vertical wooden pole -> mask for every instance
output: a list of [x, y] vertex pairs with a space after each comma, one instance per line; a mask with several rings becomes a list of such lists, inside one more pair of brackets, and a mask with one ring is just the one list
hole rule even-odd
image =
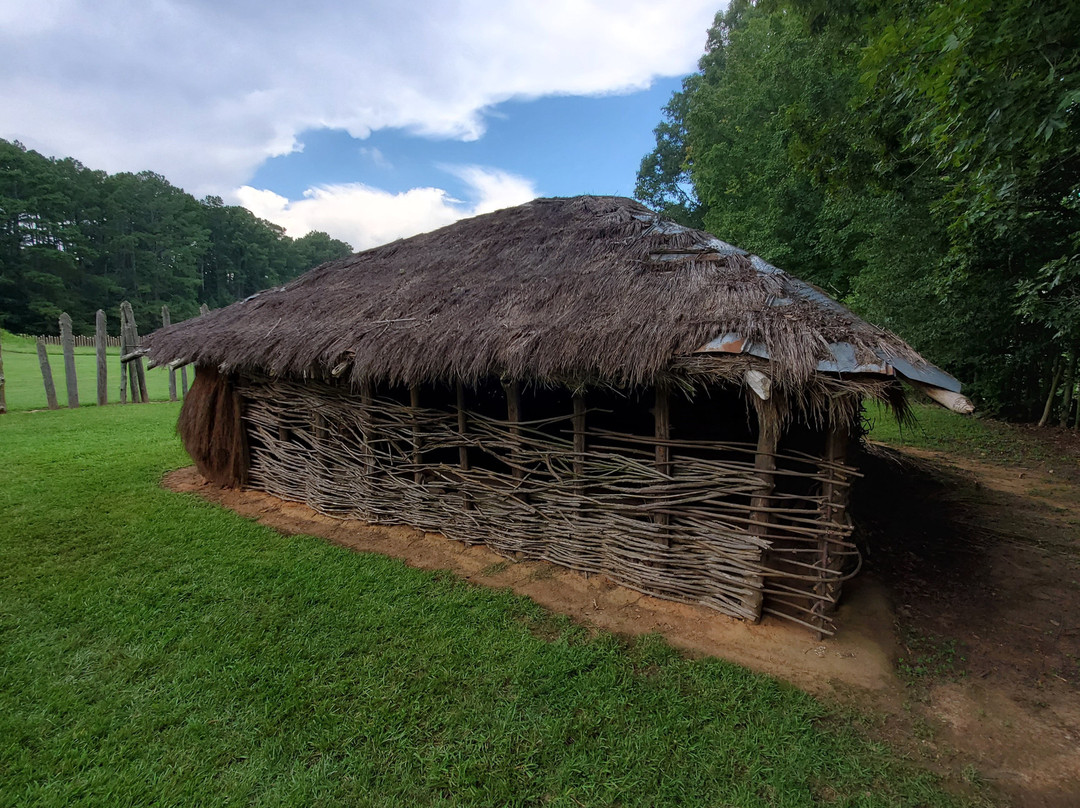
[[51, 369], [46, 350], [46, 346], [44, 340], [40, 339], [37, 342], [37, 353], [42, 374], [47, 401], [49, 409], [54, 410], [59, 408], [56, 395]]
[[59, 320], [65, 375], [65, 380], [68, 404], [68, 408], [79, 408], [79, 401], [74, 353], [74, 338], [72, 330], [72, 322], [70, 316], [65, 312], [60, 315]]
[[0, 414], [6, 414], [6, 403], [5, 380], [3, 364], [2, 345], [0, 345]]
[[[672, 458], [671, 447], [665, 443], [670, 440], [671, 429], [670, 424], [670, 403], [669, 390], [665, 385], [657, 384], [655, 388], [654, 418], [655, 450], [655, 468], [666, 477], [670, 477], [672, 473]], [[670, 525], [670, 515], [666, 513], [656, 513], [654, 519], [656, 523], [662, 525]]]
[[424, 476], [421, 468], [422, 462], [422, 440], [420, 432], [419, 412], [420, 404], [420, 392], [419, 385], [410, 385], [410, 406], [413, 425], [412, 430], [412, 440], [413, 444], [412, 461], [414, 468], [414, 483], [418, 485], [423, 483]]
[[465, 437], [467, 433], [468, 425], [465, 396], [465, 392], [463, 384], [459, 381], [456, 385], [456, 402], [458, 426], [458, 433], [462, 440], [459, 446], [459, 468], [464, 472], [469, 470], [470, 466], [469, 461], [468, 448], [465, 442]]
[[522, 461], [520, 443], [520, 386], [516, 380], [502, 383], [507, 399], [507, 419], [509, 423], [509, 430], [512, 441], [511, 456], [513, 477], [518, 480], [524, 479], [524, 472], [521, 466]]
[[[128, 379], [130, 369], [122, 363], [120, 365], [120, 390], [119, 395], [121, 404], [125, 406], [128, 402]], [[127, 335], [127, 331], [124, 320], [123, 309], [121, 309], [120, 322], [120, 357], [125, 356], [128, 350]]]
[[363, 451], [365, 476], [373, 473], [376, 465], [374, 444], [375, 438], [373, 407], [373, 388], [369, 379], [361, 383], [361, 421], [364, 438]]
[[185, 365], [180, 368], [181, 378], [181, 397], [186, 398], [188, 387], [188, 383], [187, 366]]
[[[169, 366], [168, 371], [169, 393], [170, 401], [175, 402], [177, 398], [176, 373], [175, 368]], [[168, 327], [171, 323], [170, 313], [167, 305], [162, 305], [162, 323], [163, 327]]]
[[97, 388], [97, 406], [106, 406], [108, 397], [107, 388], [107, 357], [106, 353], [107, 339], [106, 316], [103, 310], [96, 311], [95, 324], [95, 341]]
[[573, 395], [573, 416], [572, 420], [573, 434], [573, 472], [576, 479], [574, 487], [576, 496], [580, 498], [584, 495], [584, 485], [583, 481], [586, 449], [586, 404], [583, 392], [578, 392]]
[[462, 506], [466, 510], [472, 509], [472, 499], [469, 494], [464, 488], [466, 474], [470, 468], [470, 464], [466, 437], [468, 429], [468, 422], [465, 392], [463, 383], [459, 381], [456, 384], [456, 401], [458, 434], [461, 440], [459, 444], [459, 467], [462, 474]]
[[850, 430], [846, 423], [830, 424], [827, 434], [821, 471], [824, 482], [822, 486], [822, 502], [819, 512], [820, 522], [827, 532], [819, 539], [817, 564], [820, 569], [821, 580], [814, 586], [814, 593], [820, 597], [813, 602], [812, 610], [818, 620], [819, 628], [824, 629], [828, 621], [824, 613], [833, 610], [839, 597], [839, 585], [835, 580], [842, 557], [832, 553], [831, 539], [839, 539], [841, 535], [839, 529], [845, 516], [849, 490], [845, 474], [834, 467], [845, 463], [850, 439]]
[[[130, 369], [132, 400], [136, 402], [146, 403], [149, 401], [146, 384], [145, 371], [141, 357], [137, 357], [128, 363]], [[129, 302], [125, 301], [121, 305], [121, 315], [122, 323], [126, 325], [127, 333], [128, 352], [135, 351], [139, 346], [139, 336], [133, 310]]]
[[[760, 491], [751, 498], [751, 508], [749, 534], [768, 540], [770, 531], [771, 515], [767, 509], [771, 506], [775, 487], [776, 453], [779, 440], [780, 419], [774, 405], [769, 402], [763, 402], [754, 397], [758, 417], [759, 431], [755, 455], [755, 471], [761, 483]], [[760, 619], [762, 606], [764, 581], [759, 575], [750, 579], [757, 586], [756, 591], [747, 599], [746, 604], [755, 613], [755, 621]], [[768, 552], [763, 550], [763, 558]]]

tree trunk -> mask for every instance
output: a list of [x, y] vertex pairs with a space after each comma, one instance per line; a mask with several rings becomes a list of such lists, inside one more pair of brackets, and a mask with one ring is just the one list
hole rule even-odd
[[1063, 428], [1067, 427], [1074, 395], [1075, 377], [1078, 355], [1076, 348], [1070, 348], [1068, 361], [1063, 384], [1063, 393], [1064, 397], [1061, 410], [1059, 425]]
[[1047, 398], [1042, 415], [1038, 423], [1038, 427], [1043, 427], [1049, 419], [1051, 413], [1056, 392], [1062, 373], [1062, 362], [1059, 355], [1055, 360], [1052, 379]]

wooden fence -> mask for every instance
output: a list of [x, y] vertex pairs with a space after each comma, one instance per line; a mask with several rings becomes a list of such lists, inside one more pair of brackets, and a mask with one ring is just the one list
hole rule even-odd
[[[96, 312], [96, 332], [94, 336], [73, 335], [71, 317], [63, 312], [58, 319], [60, 335], [18, 335], [35, 343], [49, 410], [59, 408], [51, 366], [46, 347], [50, 345], [62, 347], [68, 408], [80, 407], [74, 347], [92, 347], [96, 348], [97, 404], [102, 406], [108, 403], [108, 375], [107, 348], [119, 348], [120, 404], [126, 404], [129, 400], [133, 403], [145, 403], [149, 401], [139, 335], [132, 308], [126, 300], [120, 307], [120, 336], [109, 336], [106, 330], [106, 316], [103, 310]], [[169, 365], [169, 401], [177, 401], [177, 368]], [[0, 346], [0, 415], [6, 412], [2, 346]], [[186, 396], [188, 385], [187, 367], [180, 367], [181, 396]], [[167, 306], [162, 306], [162, 326], [170, 325], [170, 314]], [[205, 314], [209, 309], [203, 304], [199, 314]]]
[[[19, 334], [15, 336], [35, 342], [41, 342], [48, 346], [62, 346], [62, 337], [58, 335], [39, 335]], [[73, 335], [73, 343], [74, 347], [96, 347], [96, 336]], [[117, 336], [105, 335], [105, 346], [113, 348], [121, 347], [121, 337]]]

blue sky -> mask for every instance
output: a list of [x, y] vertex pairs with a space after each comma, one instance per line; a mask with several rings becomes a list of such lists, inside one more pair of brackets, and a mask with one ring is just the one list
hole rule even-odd
[[464, 181], [439, 167], [460, 164], [492, 166], [534, 180], [538, 192], [545, 196], [568, 196], [586, 193], [632, 196], [639, 161], [654, 145], [653, 131], [672, 92], [681, 87], [681, 77], [656, 79], [650, 89], [625, 94], [590, 97], [563, 96], [501, 103], [485, 113], [486, 130], [482, 137], [471, 141], [420, 136], [401, 129], [380, 130], [361, 140], [342, 130], [311, 130], [299, 135], [302, 151], [269, 159], [258, 168], [249, 184], [295, 199], [313, 185], [361, 182], [398, 193], [429, 183], [448, 189], [456, 198], [467, 198], [471, 190]]
[[218, 195], [286, 228], [291, 236], [322, 229], [360, 249], [544, 195], [631, 194], [640, 159], [653, 145], [652, 130], [679, 79], [694, 70], [721, 0], [385, 0], [260, 0], [0, 0], [0, 138], [16, 139], [47, 155], [76, 157], [88, 166], [112, 172], [153, 170], [196, 196]]

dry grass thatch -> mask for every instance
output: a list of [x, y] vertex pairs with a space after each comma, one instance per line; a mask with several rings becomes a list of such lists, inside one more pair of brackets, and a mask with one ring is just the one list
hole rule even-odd
[[461, 380], [470, 383], [494, 375], [541, 382], [596, 381], [621, 385], [648, 385], [674, 361], [722, 334], [733, 331], [768, 349], [773, 380], [794, 388], [810, 379], [831, 342], [851, 342], [860, 361], [876, 361], [875, 350], [921, 364], [922, 360], [899, 338], [862, 320], [814, 288], [702, 232], [672, 224], [630, 199], [609, 196], [542, 200], [458, 222], [448, 227], [373, 249], [318, 267], [290, 284], [152, 334], [143, 343], [155, 362], [192, 362], [230, 372], [262, 371], [279, 376], [304, 377], [336, 375], [355, 383], [374, 380], [402, 383]]

